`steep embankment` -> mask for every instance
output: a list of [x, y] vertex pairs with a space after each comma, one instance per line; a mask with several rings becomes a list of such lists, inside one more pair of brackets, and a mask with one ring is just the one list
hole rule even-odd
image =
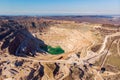
[[[30, 31], [36, 38], [40, 39], [45, 42], [45, 44], [52, 46], [60, 46], [65, 50], [64, 54], [57, 55], [45, 54], [35, 53], [38, 55], [34, 57], [26, 56], [28, 57], [19, 57], [12, 55], [8, 54], [8, 52], [3, 50], [4, 51], [0, 51], [1, 56], [0, 57], [0, 78], [2, 79], [21, 80], [39, 80], [37, 79], [44, 80], [75, 80], [86, 79], [84, 80], [91, 79], [98, 79], [103, 80], [103, 77], [114, 75], [119, 75], [119, 72], [117, 73], [112, 72], [100, 73], [100, 65], [95, 66], [94, 62], [97, 61], [100, 57], [105, 55], [106, 53], [107, 55], [106, 50], [108, 50], [112, 40], [117, 39], [115, 40], [119, 39], [119, 35], [120, 33], [116, 33], [115, 34], [116, 30], [112, 30], [114, 34], [110, 33], [109, 29], [103, 28], [99, 24], [81, 23], [77, 23], [68, 21], [53, 21], [47, 20], [47, 22], [53, 23], [55, 24], [49, 25], [48, 26], [46, 30], [45, 28], [40, 29], [39, 31], [40, 24], [39, 26], [39, 21], [34, 20], [29, 22], [30, 18], [27, 23], [27, 20], [26, 23], [22, 23], [22, 21], [16, 21], [19, 23], [23, 25], [29, 26], [28, 23], [29, 24], [33, 26], [37, 25], [38, 28], [33, 29], [35, 28], [29, 27]], [[105, 58], [101, 59], [102, 65], [103, 68], [104, 66], [106, 55], [105, 57]], [[110, 49], [108, 53], [113, 53]], [[43, 31], [43, 29], [44, 29], [44, 32], [40, 32]], [[33, 23], [31, 24], [31, 22], [35, 22]], [[96, 28], [96, 26], [100, 26]], [[107, 33], [109, 32], [109, 36]], [[118, 36], [117, 38], [115, 37]]]

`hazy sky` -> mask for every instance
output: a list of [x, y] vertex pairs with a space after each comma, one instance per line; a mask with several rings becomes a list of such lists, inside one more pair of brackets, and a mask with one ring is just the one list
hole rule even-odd
[[0, 14], [3, 15], [25, 15], [23, 14], [28, 15], [51, 15], [55, 14], [62, 15], [74, 15], [79, 14], [80, 16], [80, 14], [84, 15], [88, 14], [86, 15], [97, 14], [95, 15], [104, 14], [120, 14], [120, 0], [0, 0]]

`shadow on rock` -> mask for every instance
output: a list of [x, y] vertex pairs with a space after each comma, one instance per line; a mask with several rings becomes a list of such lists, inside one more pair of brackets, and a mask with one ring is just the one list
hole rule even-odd
[[30, 73], [27, 78], [27, 80], [41, 80], [41, 79], [44, 75], [44, 66], [40, 64], [40, 66], [38, 70], [32, 69]]
[[0, 41], [4, 43], [1, 45], [1, 50], [3, 50], [7, 48], [8, 48], [9, 53], [12, 54], [16, 55], [17, 56], [32, 56], [36, 55], [36, 52], [45, 53], [47, 52], [43, 49], [47, 48], [47, 45], [41, 40], [35, 37], [29, 32], [27, 28], [21, 25], [16, 22], [13, 21], [11, 22], [8, 21], [8, 22], [1, 24], [0, 25]]

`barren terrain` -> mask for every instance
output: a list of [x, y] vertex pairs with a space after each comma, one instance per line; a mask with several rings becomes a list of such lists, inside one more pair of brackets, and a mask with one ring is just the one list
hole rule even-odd
[[[27, 36], [25, 35], [27, 34], [31, 35], [27, 37], [26, 42], [28, 42], [27, 47], [26, 45], [20, 46], [21, 48], [18, 47], [19, 50], [14, 50], [15, 49], [16, 49], [13, 44], [11, 46], [10, 44], [5, 48], [0, 50], [0, 79], [3, 80], [119, 80], [120, 74], [120, 62], [119, 64], [120, 58], [120, 27], [117, 23], [117, 25], [111, 24], [104, 24], [98, 23], [93, 21], [94, 23], [88, 21], [77, 22], [74, 20], [69, 20], [69, 21], [65, 19], [63, 20], [57, 20], [53, 18], [38, 19], [33, 17], [29, 18], [29, 17], [24, 19], [24, 17], [13, 17], [12, 20], [4, 19], [2, 18], [0, 22], [0, 30], [1, 30], [0, 34], [0, 38], [4, 37], [2, 36], [6, 31], [2, 32], [2, 30], [5, 26], [9, 25], [14, 26], [16, 27], [18, 24], [18, 28], [21, 25], [27, 27], [28, 30], [24, 35], [21, 30], [21, 29], [16, 28], [12, 27], [12, 29], [20, 30], [21, 32], [17, 35], [15, 35], [15, 41], [13, 37], [10, 42], [13, 40], [14, 41], [16, 45], [18, 45], [23, 42], [17, 43], [24, 38], [21, 38], [21, 36]], [[60, 46], [65, 52], [61, 54], [55, 55], [50, 54], [42, 49], [42, 46], [45, 46], [48, 45], [55, 47]], [[32, 57], [27, 54], [26, 55], [28, 56], [20, 56], [15, 54], [23, 54], [19, 51], [24, 46], [31, 49], [29, 50], [31, 55], [32, 53]], [[3, 38], [0, 42], [0, 46], [7, 40]], [[11, 54], [9, 48], [13, 50], [11, 51], [19, 52], [20, 53]], [[40, 51], [37, 50], [40, 45]], [[36, 47], [37, 43], [39, 46]], [[10, 33], [7, 37], [11, 35]], [[31, 40], [29, 42], [29, 39], [33, 39]], [[106, 18], [103, 19], [107, 20]], [[113, 22], [116, 23], [118, 22]], [[35, 43], [34, 41], [35, 38]], [[24, 40], [22, 41], [25, 42]], [[34, 48], [35, 45], [35, 50]]]

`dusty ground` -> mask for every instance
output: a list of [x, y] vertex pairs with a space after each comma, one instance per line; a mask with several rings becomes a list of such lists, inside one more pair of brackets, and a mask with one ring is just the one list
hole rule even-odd
[[[0, 76], [1, 80], [85, 80], [83, 79], [90, 80], [94, 80], [99, 79], [97, 80], [102, 80], [104, 79], [109, 80], [108, 77], [112, 75], [113, 76], [111, 79], [111, 80], [115, 78], [115, 80], [119, 80], [120, 79], [115, 77], [118, 75], [119, 75], [119, 71], [120, 65], [116, 62], [120, 61], [119, 57], [115, 56], [114, 57], [112, 56], [111, 55], [119, 55], [111, 49], [109, 53], [112, 53], [109, 56], [109, 58], [106, 63], [118, 68], [117, 70], [119, 70], [117, 72], [113, 72], [109, 70], [109, 67], [106, 67], [108, 71], [107, 73], [107, 71], [104, 73], [100, 73], [100, 63], [98, 60], [98, 58], [94, 59], [96, 62], [95, 66], [92, 67], [87, 63], [83, 61], [87, 59], [87, 58], [94, 57], [92, 56], [99, 54], [96, 52], [99, 52], [101, 46], [104, 41], [105, 35], [104, 36], [98, 31], [94, 28], [97, 28], [102, 26], [100, 24], [80, 23], [74, 23], [68, 22], [66, 23], [58, 23], [51, 26], [45, 32], [41, 33], [37, 32], [38, 33], [34, 33], [37, 37], [38, 38], [42, 39], [46, 44], [53, 46], [61, 46], [65, 51], [65, 53], [59, 55], [43, 54], [39, 54], [38, 52], [37, 56], [33, 57], [18, 57], [13, 55], [9, 55], [7, 52], [3, 54], [3, 51], [0, 52], [1, 56], [0, 57]], [[95, 48], [92, 47], [96, 47], [95, 53], [91, 49], [91, 48], [95, 49]], [[86, 64], [87, 67], [83, 66]], [[101, 45], [97, 47], [96, 48], [97, 45]], [[114, 64], [114, 60], [116, 61]], [[105, 66], [109, 66], [107, 65], [105, 64]], [[113, 58], [113, 61], [109, 61], [112, 60]], [[78, 56], [79, 54], [80, 56], [80, 57]]]
[[[93, 43], [96, 42], [97, 44], [98, 40], [96, 37], [97, 37], [97, 36], [93, 33], [95, 32], [89, 31], [93, 29], [93, 25], [92, 24], [88, 24], [82, 23], [83, 24], [73, 23], [64, 23], [62, 24], [56, 24], [50, 27], [49, 30], [44, 33], [41, 34], [43, 35], [37, 35], [37, 37], [42, 39], [46, 43], [49, 45], [54, 46], [61, 46], [65, 51], [67, 53], [72, 51], [79, 52], [79, 50], [84, 49], [82, 48], [87, 48], [89, 46]], [[98, 35], [98, 39], [99, 37]]]

